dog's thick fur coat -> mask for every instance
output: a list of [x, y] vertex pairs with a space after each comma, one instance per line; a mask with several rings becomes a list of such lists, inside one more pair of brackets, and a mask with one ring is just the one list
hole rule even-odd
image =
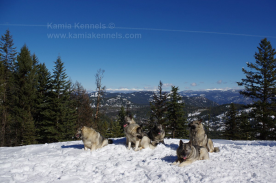
[[189, 138], [192, 145], [202, 146], [206, 148], [210, 153], [215, 152], [219, 152], [219, 148], [218, 147], [214, 147], [213, 142], [211, 139], [209, 139], [205, 133], [203, 125], [201, 120], [197, 120], [192, 122], [187, 126], [190, 128], [190, 133]]
[[204, 147], [200, 146], [194, 146], [190, 143], [192, 142], [187, 143], [183, 143], [183, 142], [184, 141], [180, 140], [178, 149], [177, 150], [177, 159], [173, 164], [173, 165], [180, 164], [177, 166], [181, 167], [186, 166], [192, 163], [197, 160], [208, 160], [209, 158], [208, 150]]
[[78, 129], [76, 135], [74, 135], [78, 138], [81, 138], [84, 144], [84, 150], [91, 149], [91, 151], [93, 151], [97, 149], [101, 148], [109, 144], [112, 144], [113, 142], [112, 140], [104, 138], [100, 133], [96, 131], [92, 128], [84, 126]]
[[150, 139], [143, 133], [141, 127], [137, 124], [135, 122], [132, 118], [126, 117], [125, 116], [124, 131], [124, 132], [126, 136], [126, 146], [127, 144], [129, 151], [131, 147], [131, 143], [134, 143], [135, 145], [135, 149], [133, 150], [137, 151], [140, 150], [144, 148], [149, 148], [154, 149], [155, 147], [150, 143]]
[[163, 129], [161, 124], [157, 125], [156, 125], [147, 133], [149, 134], [147, 134], [151, 141], [151, 144], [155, 146], [159, 144], [160, 143], [166, 144], [164, 143], [165, 131]]

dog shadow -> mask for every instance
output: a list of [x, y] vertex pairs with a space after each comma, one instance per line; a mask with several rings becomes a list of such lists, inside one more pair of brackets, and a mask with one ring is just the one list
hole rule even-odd
[[176, 159], [178, 157], [171, 155], [167, 156], [166, 156], [162, 158], [161, 159], [161, 160], [166, 162], [169, 163], [173, 163]]
[[84, 145], [82, 144], [78, 144], [74, 145], [66, 145], [68, 146], [62, 145], [61, 148], [68, 148], [79, 149], [83, 149], [84, 147]]
[[165, 144], [165, 146], [173, 150], [177, 150], [178, 146], [178, 144]]
[[113, 140], [113, 144], [118, 145], [126, 145], [126, 138], [120, 138], [118, 139], [111, 139]]

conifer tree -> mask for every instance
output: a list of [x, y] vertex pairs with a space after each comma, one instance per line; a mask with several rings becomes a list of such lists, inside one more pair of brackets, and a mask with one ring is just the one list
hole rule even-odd
[[[123, 105], [120, 109], [120, 111], [118, 113], [118, 118], [116, 124], [115, 122], [116, 126], [116, 129], [117, 127], [120, 132], [117, 133], [117, 135], [122, 135], [124, 132], [123, 127], [125, 120], [125, 116], [127, 115], [125, 111]], [[118, 121], [118, 125], [117, 123]]]
[[253, 140], [255, 135], [254, 136], [254, 132], [252, 128], [249, 120], [248, 115], [246, 112], [241, 112], [241, 114], [238, 118], [239, 125], [240, 131], [239, 135], [239, 139], [244, 140]]
[[13, 139], [11, 138], [15, 136], [16, 135], [9, 135], [13, 132], [16, 132], [11, 128], [13, 127], [12, 122], [13, 122], [12, 109], [13, 105], [12, 96], [14, 93], [14, 79], [13, 75], [14, 63], [16, 59], [16, 53], [17, 55], [16, 48], [14, 45], [13, 40], [9, 30], [7, 30], [5, 34], [1, 36], [0, 47], [0, 61], [1, 69], [0, 73], [1, 89], [1, 94], [0, 99], [2, 103], [0, 111], [1, 128], [0, 139], [0, 146], [11, 146], [9, 145], [15, 144]]
[[247, 63], [248, 70], [243, 68], [242, 70], [247, 77], [240, 82], [237, 82], [239, 86], [244, 86], [244, 90], [239, 93], [246, 97], [252, 98], [254, 103], [246, 106], [253, 109], [250, 117], [254, 118], [259, 125], [258, 131], [260, 134], [259, 138], [262, 140], [275, 139], [275, 120], [272, 116], [276, 116], [275, 105], [275, 101], [274, 103], [276, 92], [276, 60], [273, 56], [276, 54], [275, 49], [273, 49], [269, 41], [265, 37], [260, 43], [258, 49], [254, 56], [256, 61], [255, 63]]
[[24, 145], [36, 143], [34, 120], [32, 114], [32, 110], [35, 104], [34, 103], [36, 96], [36, 67], [34, 67], [33, 61], [29, 50], [25, 44], [21, 49], [21, 51], [17, 57], [17, 60], [15, 64], [15, 80], [16, 92], [15, 96], [16, 102], [16, 106], [14, 106], [14, 110], [16, 115], [16, 119], [17, 123], [15, 125], [17, 132], [20, 132], [17, 134], [19, 142], [16, 142]]
[[55, 63], [55, 67], [53, 71], [52, 80], [52, 89], [50, 94], [50, 98], [51, 108], [47, 112], [49, 118], [46, 131], [49, 133], [48, 138], [52, 141], [62, 141], [71, 139], [74, 133], [74, 129], [75, 125], [73, 121], [75, 118], [75, 111], [73, 108], [72, 101], [70, 97], [72, 91], [71, 82], [66, 78], [68, 77], [65, 71], [66, 71], [64, 67], [64, 63], [62, 62], [60, 56]]
[[112, 137], [116, 137], [115, 138], [119, 137], [123, 137], [124, 135], [122, 128], [122, 125], [120, 123], [120, 118], [119, 118], [113, 122], [112, 127]]
[[149, 129], [151, 129], [154, 125], [155, 123], [159, 124], [163, 124], [162, 125], [166, 132], [167, 123], [166, 125], [167, 119], [166, 120], [167, 107], [167, 103], [168, 93], [163, 92], [162, 86], [163, 88], [163, 83], [160, 81], [159, 83], [157, 92], [155, 92], [153, 96], [153, 100], [150, 103], [150, 110], [151, 108], [150, 116], [150, 120]]
[[37, 139], [39, 143], [44, 143], [51, 142], [48, 138], [49, 133], [47, 131], [47, 124], [51, 123], [52, 117], [52, 113], [47, 113], [52, 110], [51, 109], [50, 100], [49, 100], [51, 89], [51, 74], [48, 70], [45, 64], [45, 63], [38, 65], [38, 69], [37, 74], [38, 78], [37, 91], [36, 110], [33, 116], [34, 116], [36, 131], [37, 135]]
[[234, 104], [232, 103], [231, 102], [229, 109], [226, 113], [225, 118], [226, 118], [225, 125], [224, 135], [227, 139], [232, 140], [237, 140], [238, 138], [239, 133], [238, 129], [237, 120], [237, 112]]
[[168, 102], [168, 111], [167, 116], [169, 123], [169, 125], [168, 125], [172, 132], [172, 138], [186, 138], [188, 137], [187, 124], [187, 120], [185, 119], [184, 112], [184, 103], [182, 102], [182, 98], [178, 93], [178, 87], [172, 86], [171, 92], [169, 95], [170, 98]]

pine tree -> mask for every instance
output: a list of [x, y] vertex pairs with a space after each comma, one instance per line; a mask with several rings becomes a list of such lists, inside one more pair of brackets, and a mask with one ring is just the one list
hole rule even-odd
[[166, 127], [167, 118], [166, 120], [167, 107], [167, 103], [168, 93], [166, 93], [162, 91], [163, 83], [160, 81], [159, 83], [157, 92], [153, 94], [153, 99], [150, 103], [150, 110], [151, 108], [150, 117], [150, 123], [148, 128], [151, 129], [154, 125], [155, 123], [159, 124], [163, 124], [162, 125], [166, 132]]
[[260, 134], [259, 138], [262, 140], [275, 139], [275, 129], [275, 120], [272, 116], [276, 116], [275, 107], [275, 101], [274, 103], [276, 92], [276, 60], [273, 56], [276, 54], [275, 49], [273, 49], [269, 41], [265, 38], [260, 42], [258, 49], [254, 56], [256, 61], [255, 63], [247, 63], [247, 67], [251, 70], [242, 69], [246, 76], [246, 79], [242, 79], [242, 82], [237, 82], [239, 86], [244, 86], [244, 90], [239, 93], [246, 97], [252, 98], [254, 103], [246, 106], [253, 109], [250, 117], [255, 118], [255, 119], [259, 125], [258, 131]]
[[18, 138], [18, 143], [23, 144], [23, 145], [36, 143], [34, 120], [32, 114], [32, 110], [35, 104], [34, 103], [36, 96], [36, 90], [35, 86], [36, 82], [36, 69], [34, 66], [32, 58], [28, 49], [25, 44], [21, 49], [21, 51], [17, 57], [17, 60], [15, 64], [15, 73], [16, 93], [15, 97], [16, 101], [16, 105], [14, 108], [17, 123], [15, 124]]
[[125, 116], [127, 115], [125, 111], [123, 105], [120, 109], [120, 111], [118, 113], [118, 118], [117, 120], [118, 124], [116, 123], [117, 126], [116, 127], [120, 132], [117, 133], [116, 131], [117, 136], [118, 135], [122, 135], [124, 132], [123, 127], [125, 120]]
[[9, 134], [16, 132], [12, 129], [13, 125], [12, 124], [13, 120], [12, 111], [13, 105], [12, 96], [14, 93], [14, 79], [13, 75], [14, 63], [16, 59], [16, 53], [17, 55], [16, 48], [14, 45], [13, 40], [9, 30], [7, 30], [5, 34], [1, 36], [0, 47], [0, 67], [1, 65], [0, 77], [1, 87], [0, 85], [1, 94], [0, 99], [2, 103], [0, 110], [1, 129], [0, 138], [0, 146], [6, 146], [15, 145], [14, 138], [11, 138], [15, 136], [15, 134], [11, 135]]
[[237, 112], [234, 104], [232, 103], [231, 103], [228, 111], [227, 111], [225, 116], [226, 116], [224, 135], [227, 139], [232, 140], [237, 140], [238, 138], [239, 130], [238, 132], [237, 117]]
[[186, 138], [188, 137], [187, 124], [187, 120], [185, 119], [184, 112], [184, 104], [182, 100], [182, 98], [178, 93], [178, 87], [172, 86], [171, 92], [169, 95], [170, 98], [168, 102], [168, 111], [167, 116], [169, 123], [169, 128], [171, 129], [172, 133], [172, 138]]
[[255, 135], [254, 134], [253, 130], [250, 123], [248, 116], [248, 114], [244, 112], [241, 112], [241, 114], [238, 118], [240, 131], [239, 135], [239, 139], [244, 140], [253, 140]]
[[124, 135], [122, 128], [122, 125], [120, 123], [120, 118], [117, 119], [117, 121], [116, 119], [114, 123], [113, 121], [112, 128], [112, 137], [118, 138], [119, 137], [123, 137]]
[[62, 62], [60, 56], [55, 63], [55, 67], [53, 71], [52, 80], [52, 89], [50, 93], [49, 101], [51, 106], [45, 113], [49, 118], [48, 123], [46, 126], [46, 131], [48, 134], [48, 139], [53, 142], [54, 141], [62, 141], [71, 139], [74, 134], [75, 122], [74, 124], [75, 116], [75, 111], [73, 108], [72, 101], [70, 97], [72, 91], [71, 82], [66, 78], [68, 77], [65, 71], [66, 71], [64, 67], [64, 63]]
[[37, 135], [37, 141], [40, 143], [44, 143], [50, 142], [52, 141], [48, 139], [49, 134], [50, 135], [47, 131], [47, 124], [51, 123], [52, 117], [52, 113], [47, 113], [52, 110], [51, 109], [50, 100], [49, 100], [51, 89], [51, 74], [48, 70], [45, 64], [44, 63], [38, 65], [38, 69], [37, 74], [38, 78], [37, 91], [36, 110], [33, 116], [34, 116], [36, 131]]

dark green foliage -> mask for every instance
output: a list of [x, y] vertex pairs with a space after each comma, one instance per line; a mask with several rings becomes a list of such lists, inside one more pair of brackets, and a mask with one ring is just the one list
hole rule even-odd
[[126, 114], [126, 113], [123, 106], [122, 106], [118, 114], [118, 121], [120, 126], [123, 126]]
[[[12, 146], [38, 143], [45, 143], [68, 140], [71, 140], [75, 133], [75, 128], [81, 124], [93, 127], [92, 115], [93, 111], [90, 105], [90, 101], [88, 96], [84, 90], [75, 93], [75, 89], [67, 78], [64, 67], [64, 64], [59, 57], [55, 63], [55, 67], [52, 76], [44, 64], [40, 64], [35, 54], [32, 55], [25, 44], [16, 59], [16, 53], [12, 38], [8, 29], [5, 34], [1, 37], [0, 48], [0, 118], [1, 125], [0, 134], [0, 146]], [[109, 126], [110, 121], [103, 116], [100, 120], [102, 121], [101, 130], [103, 135], [111, 133]]]
[[188, 136], [187, 125], [187, 121], [184, 114], [184, 103], [182, 102], [182, 98], [178, 93], [178, 87], [172, 86], [172, 88], [171, 92], [169, 96], [170, 97], [168, 103], [168, 110], [167, 117], [169, 122], [167, 126], [167, 128], [171, 130], [172, 134], [172, 138], [187, 138]]
[[36, 131], [37, 136], [37, 140], [39, 143], [43, 143], [50, 142], [48, 138], [49, 133], [47, 131], [47, 124], [50, 123], [52, 113], [47, 113], [52, 110], [49, 108], [51, 107], [50, 102], [50, 98], [49, 100], [51, 89], [51, 74], [46, 67], [44, 63], [38, 65], [37, 76], [38, 76], [37, 93], [36, 105], [36, 109], [33, 115], [34, 116]]
[[276, 91], [275, 87], [276, 83], [276, 60], [273, 56], [276, 54], [275, 49], [273, 49], [269, 41], [265, 38], [260, 42], [258, 49], [254, 56], [256, 61], [255, 63], [247, 63], [248, 70], [243, 68], [242, 70], [247, 77], [237, 84], [240, 86], [244, 86], [244, 90], [239, 93], [246, 97], [248, 97], [254, 100], [254, 104], [247, 105], [248, 108], [253, 108], [250, 118], [255, 118], [255, 120], [258, 124], [258, 131], [260, 134], [259, 139], [264, 140], [271, 139], [275, 139], [275, 117], [274, 119], [271, 117], [276, 115], [275, 108], [275, 101]]
[[24, 45], [21, 50], [21, 51], [17, 57], [17, 60], [15, 64], [15, 92], [16, 90], [15, 99], [15, 105], [14, 109], [15, 115], [15, 122], [16, 130], [18, 134], [18, 142], [16, 143], [23, 144], [32, 144], [36, 142], [35, 137], [35, 131], [34, 120], [32, 114], [32, 110], [36, 104], [34, 102], [36, 98], [36, 83], [37, 85], [36, 71], [37, 71], [32, 58], [28, 49], [26, 45]]
[[166, 132], [166, 122], [167, 105], [167, 101], [168, 93], [163, 92], [162, 89], [163, 83], [160, 81], [159, 83], [157, 92], [153, 94], [153, 99], [150, 103], [150, 110], [151, 108], [150, 117], [150, 123], [148, 128], [151, 129], [154, 125], [155, 123], [159, 124], [163, 124], [162, 125]]
[[224, 134], [225, 138], [229, 139], [230, 140], [236, 140], [240, 138], [238, 138], [239, 130], [237, 123], [237, 112], [235, 107], [233, 103], [231, 103], [229, 107], [229, 109], [226, 113], [225, 125]]
[[119, 111], [116, 119], [114, 122], [113, 121], [111, 125], [112, 131], [112, 137], [123, 137], [124, 135], [123, 124], [124, 126], [125, 116], [127, 115], [125, 111], [123, 106], [122, 106]]
[[119, 119], [115, 121], [114, 120], [112, 127], [112, 137], [116, 137], [115, 138], [119, 137], [123, 137], [124, 136], [123, 129], [120, 123]]
[[0, 112], [1, 127], [0, 132], [0, 146], [9, 146], [13, 144], [15, 144], [14, 139], [12, 139], [12, 137], [11, 133], [13, 133], [12, 126], [13, 117], [12, 112], [12, 108], [14, 105], [13, 100], [12, 102], [12, 97], [14, 93], [14, 79], [13, 75], [14, 63], [16, 59], [16, 49], [14, 46], [13, 40], [9, 30], [7, 30], [5, 34], [1, 36], [0, 47], [0, 88], [1, 93], [0, 96], [1, 103]]
[[53, 71], [52, 80], [52, 86], [49, 98], [50, 106], [52, 106], [48, 109], [47, 114], [49, 118], [48, 124], [46, 126], [46, 130], [49, 134], [48, 137], [53, 141], [63, 141], [72, 139], [74, 135], [75, 129], [75, 125], [74, 121], [76, 116], [75, 113], [76, 112], [74, 108], [73, 102], [70, 97], [72, 92], [72, 86], [71, 82], [66, 78], [68, 77], [65, 71], [64, 64], [59, 56], [55, 63], [55, 67]]
[[242, 112], [240, 116], [238, 118], [240, 131], [239, 135], [239, 139], [242, 140], [252, 140], [256, 139], [253, 137], [255, 137], [254, 128], [253, 130], [251, 123], [250, 125], [250, 121], [248, 117], [248, 114], [244, 112]]

